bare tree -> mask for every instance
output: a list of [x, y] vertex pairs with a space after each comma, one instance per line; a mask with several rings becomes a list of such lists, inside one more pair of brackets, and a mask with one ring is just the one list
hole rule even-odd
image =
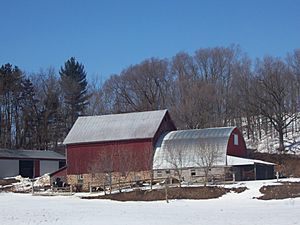
[[177, 176], [178, 178], [180, 188], [181, 187], [182, 177], [182, 173], [184, 169], [188, 166], [191, 160], [190, 158], [191, 154], [188, 153], [188, 144], [183, 142], [180, 140], [172, 140], [168, 141], [169, 140], [165, 141], [165, 150], [166, 148], [164, 159], [165, 157], [166, 162], [170, 165], [170, 169], [172, 169]]
[[107, 105], [111, 112], [117, 112], [140, 111], [160, 109], [166, 108], [167, 99], [171, 77], [169, 76], [168, 63], [166, 60], [160, 60], [152, 58], [144, 61], [142, 63], [129, 67], [123, 71], [119, 76], [115, 75], [104, 83], [104, 96], [105, 104]]
[[176, 78], [173, 88], [171, 98], [172, 103], [170, 110], [174, 116], [179, 128], [201, 128], [209, 126], [210, 121], [212, 120], [211, 116], [213, 115], [213, 107], [216, 102], [216, 91], [213, 85], [208, 83], [198, 76], [197, 71], [197, 67], [194, 62], [192, 57], [185, 53], [179, 53], [173, 58], [172, 63], [172, 72]]
[[266, 57], [263, 61], [259, 61], [256, 67], [256, 76], [255, 76], [251, 92], [253, 94], [252, 101], [250, 103], [254, 109], [267, 118], [278, 133], [279, 142], [279, 146], [278, 150], [281, 154], [285, 150], [284, 141], [284, 134], [285, 130], [291, 123], [297, 119], [298, 115], [296, 112], [298, 111], [298, 107], [295, 108], [295, 102], [293, 102], [292, 97], [291, 90], [294, 89], [295, 81], [294, 77], [289, 71], [285, 63], [281, 60], [270, 57]]
[[205, 187], [208, 181], [209, 175], [209, 174], [212, 168], [217, 165], [217, 164], [220, 160], [222, 156], [222, 152], [220, 150], [220, 146], [216, 143], [208, 143], [204, 142], [200, 139], [199, 138], [197, 145], [196, 144], [197, 147], [193, 149], [193, 161], [196, 165], [204, 170], [204, 183]]

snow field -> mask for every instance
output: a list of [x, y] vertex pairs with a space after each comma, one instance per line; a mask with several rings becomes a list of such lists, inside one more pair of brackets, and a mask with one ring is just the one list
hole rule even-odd
[[274, 181], [252, 181], [237, 184], [233, 186], [246, 186], [250, 189], [240, 194], [231, 192], [218, 199], [202, 200], [171, 200], [169, 204], [164, 201], [150, 202], [119, 202], [107, 200], [84, 200], [74, 196], [65, 197], [61, 196], [50, 197], [34, 196], [26, 194], [0, 193], [0, 225], [22, 225], [35, 224], [47, 225], [51, 224], [62, 225], [70, 224], [71, 225], [117, 224], [132, 225], [138, 224], [153, 225], [161, 224], [166, 225], [186, 224], [221, 225], [257, 225], [255, 224], [275, 225], [300, 224], [300, 198], [292, 199], [263, 201], [252, 198], [260, 196], [259, 188], [264, 185], [272, 185]]

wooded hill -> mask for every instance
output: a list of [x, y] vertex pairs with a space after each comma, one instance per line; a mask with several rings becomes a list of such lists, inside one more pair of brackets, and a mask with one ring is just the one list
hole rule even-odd
[[164, 109], [169, 109], [172, 118], [179, 129], [186, 129], [236, 125], [243, 131], [247, 139], [257, 143], [271, 130], [278, 143], [272, 147], [279, 152], [285, 152], [284, 141], [288, 126], [294, 136], [299, 134], [298, 117], [300, 98], [300, 49], [287, 54], [285, 59], [269, 56], [260, 59], [252, 60], [237, 46], [233, 45], [228, 47], [202, 48], [191, 54], [180, 52], [170, 59], [149, 58], [138, 64], [129, 66], [119, 74], [112, 75], [102, 83], [97, 78], [87, 83], [86, 74], [83, 64], [78, 62], [72, 57], [63, 64], [58, 73], [52, 68], [46, 69], [34, 74], [29, 74], [16, 66], [5, 64], [0, 68], [0, 148], [20, 149], [54, 149], [62, 141], [78, 116], [83, 115], [99, 115], [103, 114]]

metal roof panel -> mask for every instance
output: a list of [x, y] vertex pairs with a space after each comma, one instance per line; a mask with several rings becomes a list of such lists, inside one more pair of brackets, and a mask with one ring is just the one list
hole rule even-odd
[[69, 133], [65, 139], [63, 144], [71, 144], [82, 143], [99, 142], [121, 140], [140, 139], [153, 138], [161, 123], [164, 117], [168, 110], [158, 110], [156, 111], [151, 111], [108, 115], [79, 117], [76, 121]]

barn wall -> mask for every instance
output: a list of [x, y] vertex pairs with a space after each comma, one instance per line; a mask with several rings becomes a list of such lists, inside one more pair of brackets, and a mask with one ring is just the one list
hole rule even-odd
[[12, 160], [0, 159], [0, 178], [11, 177], [11, 176], [15, 176], [19, 174], [19, 160]]
[[84, 174], [93, 173], [114, 171], [114, 172], [130, 170], [131, 171], [138, 171], [149, 170], [152, 165], [152, 154], [153, 150], [152, 143], [151, 139], [147, 139], [143, 140], [137, 140], [121, 141], [111, 142], [93, 143], [87, 144], [67, 145], [67, 174]]
[[[243, 136], [240, 131], [236, 128], [235, 128], [231, 134], [228, 142], [227, 153], [229, 155], [241, 157], [245, 157], [247, 153], [246, 150], [246, 145]], [[237, 134], [238, 136], [238, 145], [234, 145], [234, 134]]]
[[65, 166], [64, 168], [62, 168], [58, 171], [51, 174], [50, 175], [50, 184], [52, 185], [55, 180], [56, 182], [56, 178], [60, 178], [60, 180], [66, 183], [67, 183], [67, 172], [66, 174], [67, 170]]
[[40, 163], [40, 175], [44, 175], [44, 174], [53, 172], [59, 169], [59, 161], [41, 160]]

